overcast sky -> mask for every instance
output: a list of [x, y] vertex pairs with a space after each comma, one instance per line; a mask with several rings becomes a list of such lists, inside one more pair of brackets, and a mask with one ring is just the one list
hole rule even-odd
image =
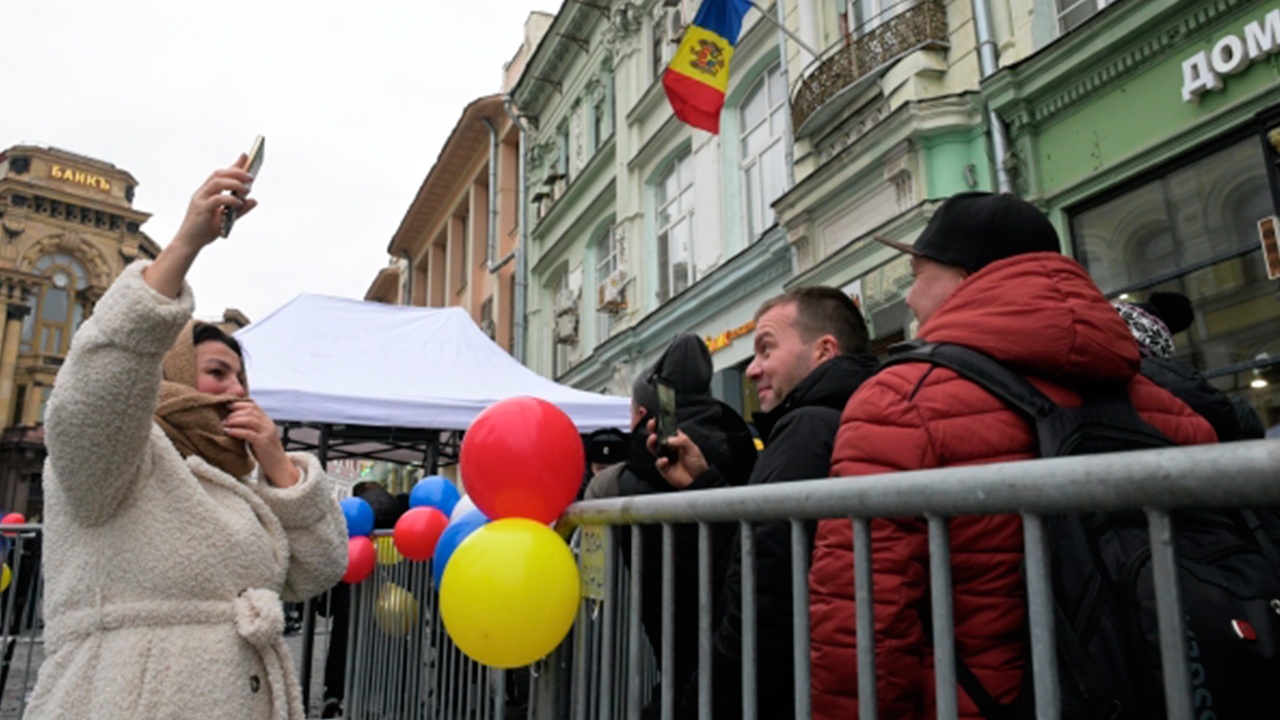
[[61, 148], [113, 163], [139, 180], [134, 208], [154, 214], [143, 230], [163, 247], [173, 236], [192, 193], [213, 169], [231, 164], [259, 132], [267, 137], [267, 158], [253, 190], [261, 206], [237, 225], [231, 236], [205, 250], [189, 277], [197, 299], [197, 317], [216, 318], [228, 307], [238, 308], [256, 322], [301, 292], [360, 299], [387, 260], [386, 246], [465, 106], [475, 98], [501, 90], [502, 70], [521, 45], [525, 19], [534, 10], [556, 12], [561, 0], [495, 0], [452, 2], [441, 0], [217, 0], [135, 0], [120, 3], [56, 0], [6, 1], [2, 10], [8, 91], [0, 121], [0, 148], [25, 143]]

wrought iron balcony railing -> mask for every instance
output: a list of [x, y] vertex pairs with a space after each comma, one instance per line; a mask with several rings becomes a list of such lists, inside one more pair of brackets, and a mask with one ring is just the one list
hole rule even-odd
[[796, 135], [804, 135], [805, 124], [821, 108], [899, 58], [918, 49], [948, 47], [949, 41], [945, 7], [941, 0], [924, 0], [918, 4], [893, 16], [872, 30], [843, 44], [836, 46], [817, 61], [817, 67], [802, 79], [792, 100], [792, 120]]

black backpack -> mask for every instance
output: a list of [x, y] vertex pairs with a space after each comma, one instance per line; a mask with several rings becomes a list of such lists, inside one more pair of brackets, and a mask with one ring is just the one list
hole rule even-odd
[[[1166, 718], [1147, 525], [1143, 512], [1131, 511], [1045, 517], [1054, 599], [1062, 717], [1066, 720], [1153, 720]], [[1280, 716], [1280, 550], [1280, 520], [1268, 510], [1184, 510], [1173, 513], [1195, 716], [1200, 720], [1237, 720]], [[1077, 388], [1084, 404], [1078, 408], [1060, 407], [1020, 376], [981, 353], [957, 345], [910, 343], [897, 346], [885, 366], [907, 362], [925, 362], [948, 368], [987, 390], [1034, 423], [1041, 458], [1171, 446], [1173, 442], [1138, 416], [1124, 385]], [[965, 663], [957, 656], [957, 680], [987, 720], [1034, 718], [1029, 652], [1021, 695], [1009, 706], [996, 702]]]

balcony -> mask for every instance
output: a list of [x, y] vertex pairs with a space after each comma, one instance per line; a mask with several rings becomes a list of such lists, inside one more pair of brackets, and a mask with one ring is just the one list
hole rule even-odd
[[950, 46], [944, 3], [940, 0], [926, 0], [894, 16], [868, 32], [830, 50], [816, 61], [816, 68], [803, 77], [792, 100], [792, 118], [796, 136], [801, 137], [821, 120], [828, 118], [844, 108], [841, 100], [854, 97], [869, 81], [879, 77], [893, 63], [907, 54], [922, 49], [940, 49]]

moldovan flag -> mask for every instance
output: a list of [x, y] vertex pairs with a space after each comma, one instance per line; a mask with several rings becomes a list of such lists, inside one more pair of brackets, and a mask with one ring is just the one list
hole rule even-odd
[[750, 0], [704, 0], [693, 22], [687, 27], [683, 39], [663, 77], [663, 86], [676, 116], [689, 125], [714, 133], [719, 131], [720, 115], [724, 102], [728, 81], [729, 63], [740, 33], [743, 16], [752, 5]]

